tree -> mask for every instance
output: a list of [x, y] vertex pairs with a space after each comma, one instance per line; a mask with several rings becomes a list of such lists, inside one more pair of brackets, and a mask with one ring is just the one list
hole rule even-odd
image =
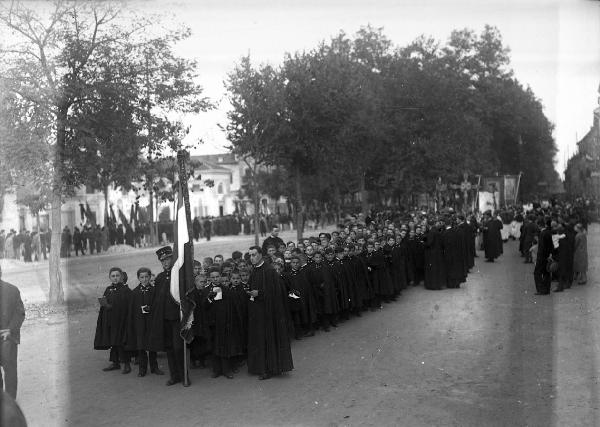
[[[16, 101], [11, 105], [17, 108], [14, 117], [40, 116], [47, 120], [49, 126], [44, 142], [48, 146], [51, 177], [49, 196], [52, 215], [52, 248], [49, 265], [50, 283], [49, 299], [51, 303], [62, 303], [64, 299], [59, 266], [60, 233], [62, 228], [60, 210], [63, 197], [85, 182], [87, 174], [78, 166], [82, 148], [92, 153], [91, 141], [106, 144], [106, 137], [98, 137], [98, 125], [94, 132], [92, 124], [82, 116], [95, 111], [102, 111], [101, 103], [113, 98], [104, 96], [106, 87], [137, 88], [126, 93], [139, 95], [127, 101], [127, 107], [132, 109], [129, 122], [146, 124], [146, 146], [150, 152], [170, 143], [178, 144], [179, 140], [166, 134], [172, 127], [172, 121], [167, 119], [170, 108], [197, 111], [207, 107], [205, 100], [198, 97], [202, 89], [193, 83], [194, 63], [172, 55], [171, 44], [188, 35], [190, 30], [170, 32], [166, 35], [151, 37], [142, 31], [157, 21], [142, 17], [120, 20], [121, 5], [108, 3], [84, 3], [57, 0], [48, 14], [43, 16], [19, 2], [12, 2], [0, 11], [0, 26], [10, 34], [6, 40], [15, 40], [1, 48], [2, 61], [0, 67], [2, 87]], [[158, 68], [147, 67], [150, 53]], [[142, 110], [146, 118], [144, 122], [140, 119]], [[45, 121], [40, 118], [33, 123]]]
[[255, 244], [259, 243], [260, 190], [258, 176], [260, 171], [263, 166], [278, 164], [278, 143], [282, 129], [282, 121], [283, 99], [281, 93], [281, 78], [272, 67], [266, 66], [256, 69], [252, 67], [250, 56], [242, 57], [240, 62], [229, 75], [225, 84], [229, 94], [229, 98], [232, 108], [227, 114], [228, 118], [228, 123], [224, 128], [231, 145], [230, 149], [244, 161], [248, 167], [248, 173], [246, 177], [248, 187], [248, 193], [252, 195], [254, 214]]

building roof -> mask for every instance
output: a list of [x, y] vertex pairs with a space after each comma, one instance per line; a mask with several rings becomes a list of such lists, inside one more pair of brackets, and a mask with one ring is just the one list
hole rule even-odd
[[207, 162], [201, 162], [201, 165], [197, 168], [195, 168], [196, 170], [201, 171], [207, 171], [228, 173], [232, 172], [230, 170], [224, 167]]
[[222, 164], [238, 164], [238, 160], [234, 154], [230, 152], [226, 152], [226, 153], [202, 155], [191, 156], [191, 160], [194, 161], [204, 162], [215, 165]]

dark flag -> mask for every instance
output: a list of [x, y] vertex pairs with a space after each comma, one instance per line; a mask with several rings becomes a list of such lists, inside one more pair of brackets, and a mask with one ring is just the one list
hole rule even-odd
[[121, 209], [119, 209], [119, 215], [121, 222], [126, 228], [127, 229], [131, 228], [129, 223], [126, 217]]
[[131, 206], [130, 215], [130, 219], [129, 221], [131, 225], [134, 229], [136, 228], [135, 217], [135, 208], [133, 203]]
[[193, 340], [194, 336], [192, 325], [194, 321], [194, 313], [195, 303], [189, 294], [194, 288], [194, 281], [192, 251], [190, 247], [192, 243], [189, 237], [189, 227], [190, 219], [186, 214], [185, 206], [183, 200], [181, 187], [178, 192], [178, 206], [175, 224], [173, 260], [173, 264], [171, 272], [171, 284], [170, 291], [173, 298], [176, 302], [180, 304], [181, 318], [181, 329], [180, 333], [185, 342], [189, 344]]
[[85, 220], [85, 209], [82, 203], [79, 204], [80, 210], [81, 222], [83, 223]]
[[92, 212], [88, 203], [87, 201], [86, 204], [86, 216], [91, 225], [95, 227], [96, 226], [96, 222]]
[[117, 223], [116, 216], [113, 209], [113, 205], [111, 203], [110, 208], [111, 218], [112, 224], [116, 226]]

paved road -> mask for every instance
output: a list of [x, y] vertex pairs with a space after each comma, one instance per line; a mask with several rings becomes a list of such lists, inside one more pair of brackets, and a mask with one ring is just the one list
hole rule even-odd
[[25, 323], [20, 351], [20, 379], [19, 401], [32, 426], [72, 425], [99, 426], [289, 425], [328, 426], [586, 426], [599, 425], [598, 367], [600, 359], [600, 298], [599, 273], [600, 227], [593, 226], [589, 235], [590, 270], [588, 286], [577, 286], [561, 294], [534, 296], [531, 265], [523, 264], [514, 241], [505, 245], [505, 253], [498, 263], [483, 263], [480, 258], [466, 285], [457, 290], [427, 291], [422, 288], [411, 288], [395, 303], [385, 305], [382, 310], [348, 321], [331, 332], [293, 343], [295, 370], [283, 377], [261, 382], [241, 371], [234, 380], [210, 379], [208, 370], [192, 370], [192, 387], [164, 387], [165, 377], [152, 376], [140, 379], [133, 374], [123, 376], [118, 372], [102, 373], [109, 354], [91, 349], [97, 311], [83, 310], [65, 317], [57, 316]]

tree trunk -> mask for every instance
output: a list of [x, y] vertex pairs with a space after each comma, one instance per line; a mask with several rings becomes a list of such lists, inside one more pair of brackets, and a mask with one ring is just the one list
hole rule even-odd
[[157, 245], [157, 238], [154, 226], [154, 193], [152, 189], [150, 189], [149, 192], [149, 220], [150, 242], [153, 246]]
[[255, 164], [253, 168], [251, 179], [252, 179], [253, 194], [254, 212], [254, 223], [255, 245], [259, 247], [260, 218], [260, 214], [259, 212], [260, 206], [260, 200], [257, 182], [256, 177], [257, 169]]
[[368, 205], [366, 188], [365, 179], [365, 172], [361, 171], [359, 177], [359, 189], [361, 200], [361, 210], [365, 218], [368, 214], [369, 205]]
[[62, 166], [63, 152], [66, 140], [66, 133], [65, 129], [67, 118], [68, 106], [60, 106], [57, 116], [57, 136], [55, 149], [53, 187], [51, 202], [52, 223], [51, 246], [49, 257], [49, 303], [53, 305], [59, 305], [64, 303], [64, 295], [60, 267], [61, 237], [62, 228], [61, 219], [61, 211], [62, 201], [61, 197], [62, 189]]
[[61, 207], [62, 203], [61, 199], [61, 195], [55, 192], [52, 196], [51, 204], [52, 224], [51, 243], [49, 257], [49, 303], [55, 305], [59, 305], [64, 303], [64, 294], [62, 286], [62, 279], [60, 267], [61, 233]]
[[105, 206], [104, 225], [108, 230], [109, 218], [109, 214], [108, 195], [108, 185], [104, 186], [104, 196]]
[[296, 205], [295, 214], [296, 218], [297, 238], [298, 241], [302, 240], [303, 234], [303, 218], [304, 210], [302, 198], [301, 186], [301, 182], [300, 167], [296, 165], [294, 168], [294, 173], [296, 196]]
[[157, 193], [155, 193], [156, 214], [156, 218], [152, 226], [154, 229], [154, 233], [156, 240], [154, 243], [158, 245], [160, 241], [160, 237], [158, 231], [158, 227], [159, 215], [158, 210], [159, 202], [159, 198]]

